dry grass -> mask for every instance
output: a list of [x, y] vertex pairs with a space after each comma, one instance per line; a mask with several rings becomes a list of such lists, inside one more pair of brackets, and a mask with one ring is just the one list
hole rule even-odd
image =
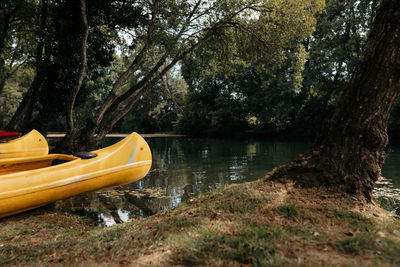
[[215, 266], [295, 266], [299, 265], [312, 266], [354, 266], [358, 265], [373, 266], [377, 265], [396, 266], [400, 265], [400, 220], [373, 204], [363, 204], [345, 195], [334, 194], [323, 189], [298, 189], [289, 184], [274, 183], [263, 179], [255, 182], [224, 187], [203, 195], [172, 210], [128, 223], [108, 228], [96, 228], [83, 218], [68, 214], [48, 213], [43, 209], [0, 220], [0, 265], [58, 265], [145, 266], [192, 265]]

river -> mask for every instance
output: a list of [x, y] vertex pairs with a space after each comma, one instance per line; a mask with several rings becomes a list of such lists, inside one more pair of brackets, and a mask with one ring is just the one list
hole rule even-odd
[[[190, 199], [196, 195], [227, 184], [252, 181], [265, 176], [269, 171], [278, 166], [292, 160], [309, 149], [312, 143], [300, 142], [285, 142], [261, 140], [219, 139], [203, 139], [184, 137], [154, 137], [146, 139], [152, 149], [153, 163], [150, 173], [144, 178], [136, 182], [110, 190], [78, 196], [65, 200], [56, 202], [53, 207], [58, 210], [74, 212], [92, 217], [98, 225], [105, 226], [113, 225], [117, 222], [126, 222], [141, 216], [151, 215], [159, 211], [168, 209]], [[389, 178], [380, 182], [377, 193], [381, 196], [388, 194], [392, 196], [400, 195], [397, 189], [400, 188], [400, 144], [391, 146], [391, 152], [383, 169], [383, 176]], [[118, 138], [108, 138], [106, 145], [118, 141]]]

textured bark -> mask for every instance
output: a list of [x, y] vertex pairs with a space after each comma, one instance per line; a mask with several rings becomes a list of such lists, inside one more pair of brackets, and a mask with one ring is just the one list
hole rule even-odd
[[85, 0], [81, 0], [80, 2], [82, 26], [83, 26], [82, 34], [81, 47], [80, 55], [81, 59], [80, 67], [78, 75], [76, 82], [74, 86], [70, 91], [69, 99], [68, 99], [66, 107], [66, 112], [67, 134], [75, 130], [74, 123], [73, 112], [73, 108], [75, 103], [76, 97], [81, 88], [84, 77], [87, 67], [87, 57], [86, 52], [87, 48], [88, 30], [88, 23], [86, 15], [86, 4]]
[[86, 13], [86, 0], [80, 0], [80, 10], [82, 25], [82, 35], [80, 51], [80, 55], [81, 59], [79, 72], [74, 87], [70, 89], [69, 96], [67, 100], [66, 107], [66, 120], [67, 130], [66, 135], [61, 142], [57, 143], [55, 151], [66, 152], [71, 152], [70, 147], [75, 147], [74, 142], [79, 133], [79, 128], [75, 124], [73, 114], [73, 110], [76, 98], [81, 88], [87, 67], [87, 46], [88, 32], [89, 28]]
[[397, 0], [383, 0], [374, 21], [370, 34], [359, 61], [347, 88], [338, 106], [330, 119], [324, 123], [318, 135], [313, 148], [310, 152], [293, 162], [278, 169], [271, 179], [290, 179], [302, 186], [332, 186], [365, 200], [370, 201], [372, 197], [372, 190], [376, 181], [381, 176], [381, 168], [386, 157], [385, 148], [388, 143], [388, 137], [386, 131], [387, 123], [392, 106], [400, 91], [400, 7]]

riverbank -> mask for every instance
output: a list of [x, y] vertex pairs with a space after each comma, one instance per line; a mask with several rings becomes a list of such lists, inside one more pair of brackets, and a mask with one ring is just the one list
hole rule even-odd
[[80, 266], [117, 265], [147, 266], [190, 265], [223, 266], [256, 266], [260, 265], [285, 266], [303, 265], [310, 266], [342, 266], [375, 265], [396, 266], [400, 265], [400, 227], [399, 218], [390, 214], [374, 204], [364, 205], [347, 196], [334, 194], [322, 189], [300, 189], [287, 185], [272, 183], [265, 178], [252, 182], [224, 187], [205, 194], [173, 209], [145, 218], [107, 228], [94, 227], [89, 219], [66, 213], [53, 213], [41, 209], [0, 220], [0, 265], [76, 265]]

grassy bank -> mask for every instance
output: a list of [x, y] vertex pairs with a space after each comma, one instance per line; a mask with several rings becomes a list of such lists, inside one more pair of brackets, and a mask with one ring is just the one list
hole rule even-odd
[[224, 187], [203, 195], [169, 211], [146, 218], [108, 228], [98, 228], [90, 225], [90, 220], [70, 214], [50, 213], [43, 209], [0, 220], [0, 266], [15, 265], [106, 265], [163, 266], [170, 265], [251, 266], [270, 265], [274, 266], [321, 265], [325, 266], [376, 265], [400, 266], [400, 226], [399, 219], [390, 215], [376, 205], [363, 205], [343, 195], [335, 195], [323, 190], [307, 189], [297, 189], [290, 185], [276, 184], [264, 179], [255, 182]]

